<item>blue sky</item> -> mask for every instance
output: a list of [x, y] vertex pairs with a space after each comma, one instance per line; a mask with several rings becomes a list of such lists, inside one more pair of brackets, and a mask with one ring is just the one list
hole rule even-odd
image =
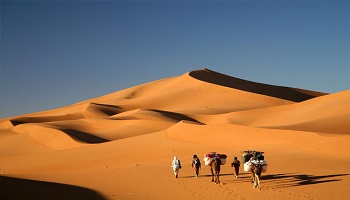
[[332, 93], [350, 89], [350, 1], [7, 1], [1, 0], [1, 57], [0, 80], [0, 118], [8, 117], [56, 108], [152, 81], [183, 74], [196, 69], [206, 68], [235, 77], [268, 84], [294, 87]]

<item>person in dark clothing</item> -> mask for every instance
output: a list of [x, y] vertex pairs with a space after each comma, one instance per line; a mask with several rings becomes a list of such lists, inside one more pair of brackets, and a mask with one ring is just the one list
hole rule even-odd
[[238, 178], [239, 174], [240, 161], [236, 158], [238, 157], [234, 157], [234, 159], [232, 163], [231, 162], [231, 167], [234, 167], [234, 172], [235, 178]]
[[196, 156], [198, 155], [193, 155], [192, 166], [193, 169], [195, 170], [196, 178], [198, 178], [199, 171], [201, 168], [201, 164], [200, 159]]

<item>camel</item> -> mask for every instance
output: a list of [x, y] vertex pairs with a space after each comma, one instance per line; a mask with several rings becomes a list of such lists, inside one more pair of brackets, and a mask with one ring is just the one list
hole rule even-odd
[[259, 190], [261, 190], [260, 182], [260, 178], [262, 170], [262, 166], [259, 162], [259, 164], [253, 164], [251, 171], [251, 180], [253, 184], [254, 182], [253, 189], [256, 188]]
[[[214, 158], [211, 162], [210, 166], [211, 166], [212, 182], [215, 182], [215, 184], [220, 184], [219, 176], [220, 174], [220, 168], [221, 162], [219, 158]], [[215, 180], [214, 178], [215, 176]]]

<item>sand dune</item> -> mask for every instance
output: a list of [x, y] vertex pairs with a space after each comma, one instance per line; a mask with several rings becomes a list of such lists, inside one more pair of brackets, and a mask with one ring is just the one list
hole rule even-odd
[[[350, 192], [346, 189], [350, 183], [349, 167], [350, 147], [350, 90], [332, 94], [282, 86], [276, 86], [239, 79], [207, 69], [202, 69], [136, 86], [60, 108], [0, 120], [0, 176], [0, 183], [8, 185], [6, 190], [0, 193], [2, 199], [22, 199], [26, 196], [30, 199], [41, 199], [45, 195], [52, 196], [55, 188], [66, 188], [65, 198], [70, 199], [73, 190], [80, 193], [82, 197], [92, 191], [97, 191], [91, 199], [256, 199], [348, 199]], [[227, 164], [222, 167], [222, 186], [210, 183], [209, 169], [204, 165], [200, 177], [196, 179], [190, 165], [192, 154], [202, 155], [210, 151], [215, 151], [227, 154], [230, 163], [234, 156], [240, 157], [241, 150], [255, 149], [264, 151], [270, 168], [262, 177], [263, 191], [252, 190], [248, 175], [241, 170], [241, 178], [235, 180], [232, 175], [232, 168]], [[176, 154], [181, 159], [183, 166], [178, 179], [174, 178], [169, 164]], [[36, 190], [39, 183], [44, 190], [35, 192], [15, 187], [16, 180], [20, 184], [25, 183], [34, 185], [30, 187]], [[15, 188], [19, 193], [11, 192]]]
[[257, 127], [272, 128], [292, 130], [308, 131], [322, 133], [350, 134], [350, 130], [348, 129], [348, 125], [350, 117], [350, 90], [342, 92], [328, 95], [316, 98], [296, 104], [274, 107], [260, 109], [240, 112], [230, 113], [227, 117], [230, 122], [245, 125]]

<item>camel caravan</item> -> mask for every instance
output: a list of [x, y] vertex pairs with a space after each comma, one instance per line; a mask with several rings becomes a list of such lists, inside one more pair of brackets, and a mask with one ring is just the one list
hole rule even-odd
[[[260, 182], [261, 173], [267, 171], [267, 163], [263, 156], [264, 152], [260, 151], [250, 150], [242, 151], [243, 155], [242, 156], [242, 161], [244, 164], [244, 171], [250, 173], [251, 181], [253, 184], [253, 188], [261, 189]], [[204, 155], [204, 159], [205, 165], [210, 166], [212, 177], [212, 181], [216, 184], [220, 183], [219, 175], [220, 177], [220, 166], [226, 163], [227, 156], [224, 154], [218, 154], [215, 152], [211, 152]], [[239, 162], [236, 156], [231, 164], [231, 167], [234, 167], [234, 174], [237, 179], [238, 177], [240, 164], [240, 160]]]
[[[248, 172], [250, 175], [251, 183], [253, 183], [253, 189], [256, 188], [259, 190], [261, 189], [260, 183], [260, 179], [262, 172], [267, 172], [267, 163], [263, 156], [264, 152], [260, 151], [250, 150], [242, 151], [242, 159], [241, 159], [244, 164], [244, 172]], [[225, 165], [227, 157], [225, 154], [221, 154], [214, 152], [210, 152], [204, 155], [204, 164], [210, 167], [212, 177], [211, 181], [216, 184], [220, 184], [220, 173], [221, 165]], [[196, 173], [196, 177], [198, 178], [199, 171], [201, 168], [201, 164], [199, 158], [194, 154], [192, 162], [192, 167]], [[234, 167], [234, 175], [236, 179], [239, 177], [239, 170], [241, 162], [235, 156], [233, 162], [231, 163], [231, 167]], [[178, 177], [178, 173], [181, 168], [181, 164], [177, 157], [174, 158], [172, 165], [176, 178]]]

